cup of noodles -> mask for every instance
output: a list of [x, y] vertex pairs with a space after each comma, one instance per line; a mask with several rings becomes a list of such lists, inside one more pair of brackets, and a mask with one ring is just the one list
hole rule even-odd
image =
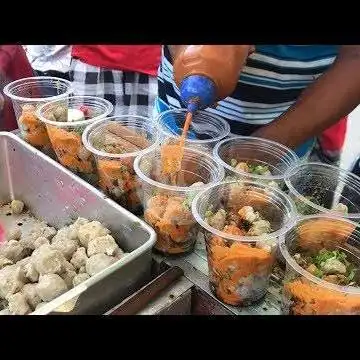
[[96, 182], [96, 169], [92, 154], [82, 145], [82, 134], [86, 126], [106, 117], [113, 111], [113, 105], [108, 101], [102, 98], [91, 96], [72, 96], [62, 100], [56, 100], [43, 104], [37, 109], [36, 114], [39, 119], [46, 127], [52, 147], [56, 155], [59, 162], [64, 166], [92, 183]]
[[322, 213], [330, 213], [356, 221], [360, 221], [360, 178], [352, 173], [341, 168], [326, 164], [313, 162], [302, 163], [295, 166], [286, 173], [285, 180], [286, 185], [289, 191], [289, 194], [295, 203], [298, 212], [303, 215], [308, 215]]
[[360, 275], [359, 271], [360, 265], [360, 239], [359, 224], [343, 218], [335, 217], [329, 214], [319, 214], [301, 217], [298, 221], [279, 241], [280, 250], [286, 261], [286, 267], [283, 293], [282, 306], [284, 314], [301, 315], [360, 315]]
[[[193, 116], [187, 136], [186, 146], [196, 148], [205, 152], [209, 151], [211, 152], [216, 143], [229, 135], [230, 131], [230, 127], [227, 121], [216, 115], [203, 111], [197, 111]], [[157, 122], [160, 134], [160, 139], [162, 143], [170, 142], [171, 143], [178, 141], [182, 133], [188, 111], [185, 109], [173, 109], [160, 113], [156, 120]]]
[[213, 154], [216, 160], [225, 168], [227, 179], [239, 179], [251, 181], [260, 181], [272, 186], [278, 187], [284, 185], [284, 175], [286, 171], [300, 161], [297, 155], [290, 149], [279, 143], [265, 139], [254, 137], [235, 136], [223, 140], [217, 143], [213, 150]]
[[48, 154], [51, 149], [51, 144], [44, 124], [40, 122], [35, 112], [40, 105], [50, 101], [65, 99], [70, 95], [72, 91], [70, 82], [61, 78], [41, 76], [20, 79], [6, 85], [3, 90], [5, 95], [9, 97], [12, 101], [14, 111], [22, 138], [30, 144]]
[[200, 228], [191, 212], [191, 204], [194, 197], [197, 193], [205, 188], [222, 180], [224, 176], [224, 169], [214, 161], [210, 155], [193, 148], [185, 147], [180, 171], [173, 176], [164, 173], [161, 155], [161, 148], [158, 147], [150, 152], [140, 155], [135, 159], [134, 168], [141, 182], [143, 193], [144, 219], [157, 233], [157, 241], [154, 248], [165, 255], [171, 255], [187, 253], [193, 250]]
[[214, 185], [199, 193], [195, 198], [192, 204], [192, 213], [196, 220], [203, 230], [206, 246], [208, 262], [210, 288], [216, 297], [224, 303], [235, 306], [244, 306], [249, 305], [261, 299], [265, 296], [275, 259], [278, 238], [293, 224], [295, 210], [293, 204], [287, 195], [273, 187], [267, 186], [261, 183], [244, 181], [230, 181]]
[[87, 150], [91, 152], [95, 157], [99, 181], [98, 185], [106, 194], [125, 208], [138, 215], [142, 215], [141, 190], [140, 182], [135, 173], [133, 164], [135, 157], [153, 149], [158, 145], [158, 134], [155, 123], [150, 118], [134, 115], [120, 115], [106, 118], [95, 122], [88, 126], [83, 133], [82, 137], [83, 143]]

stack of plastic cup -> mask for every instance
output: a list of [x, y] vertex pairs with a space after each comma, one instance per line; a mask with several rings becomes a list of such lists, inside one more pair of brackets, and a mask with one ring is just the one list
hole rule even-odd
[[22, 138], [30, 144], [48, 154], [51, 147], [45, 126], [38, 119], [35, 113], [36, 109], [41, 105], [47, 102], [56, 100], [65, 99], [69, 96], [72, 91], [70, 82], [61, 78], [51, 77], [32, 77], [20, 79], [10, 83], [4, 87], [4, 94], [8, 96], [12, 101], [15, 114], [21, 134]]
[[[139, 180], [135, 173], [133, 165], [135, 157], [152, 150], [158, 145], [158, 133], [155, 124], [151, 119], [134, 115], [120, 115], [97, 121], [86, 128], [82, 136], [84, 145], [95, 157], [99, 180], [98, 186], [114, 200], [127, 209], [137, 215], [142, 214], [141, 192], [141, 188]], [[110, 140], [107, 143], [107, 133]], [[114, 151], [114, 145], [118, 149]]]

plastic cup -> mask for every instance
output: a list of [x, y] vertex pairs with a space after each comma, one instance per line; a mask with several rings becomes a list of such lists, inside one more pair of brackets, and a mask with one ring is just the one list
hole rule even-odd
[[[57, 100], [49, 102], [40, 106], [36, 112], [39, 119], [46, 127], [52, 147], [56, 155], [58, 160], [63, 166], [76, 173], [93, 184], [96, 180], [96, 170], [92, 154], [82, 145], [82, 134], [86, 126], [109, 115], [113, 109], [113, 105], [105, 99], [91, 96], [73, 96], [63, 100]], [[54, 118], [54, 113], [61, 110], [64, 115], [64, 119], [66, 120], [69, 114], [69, 110], [81, 110], [84, 115], [84, 119], [77, 121], [57, 121]]]
[[[327, 214], [305, 216], [298, 221], [279, 241], [280, 250], [286, 261], [286, 267], [282, 303], [283, 314], [300, 315], [360, 315], [360, 288], [353, 286], [341, 286], [324, 280], [307, 271], [298, 264], [293, 256], [302, 251], [317, 251], [323, 248], [330, 250], [340, 250], [345, 253], [348, 260], [360, 267], [360, 238], [359, 225], [347, 219], [333, 217]], [[359, 277], [359, 271], [355, 271], [355, 277]]]
[[68, 97], [72, 91], [70, 82], [61, 78], [51, 77], [30, 77], [14, 81], [5, 86], [3, 90], [5, 95], [7, 95], [12, 101], [14, 111], [20, 131], [21, 137], [30, 144], [44, 152], [48, 153], [51, 148], [50, 141], [45, 126], [40, 122], [35, 113], [36, 109], [41, 105], [47, 102], [55, 100], [64, 99]]
[[[192, 213], [203, 230], [206, 246], [208, 262], [210, 289], [220, 301], [233, 306], [247, 306], [261, 299], [265, 296], [276, 255], [278, 239], [293, 223], [295, 210], [292, 201], [282, 192], [276, 189], [257, 182], [237, 181], [231, 181], [214, 185], [200, 193], [195, 198], [192, 205]], [[250, 206], [261, 214], [264, 219], [270, 222], [271, 228], [271, 233], [256, 232], [257, 236], [239, 236], [239, 228], [230, 223], [229, 216], [234, 220], [234, 215], [245, 206]], [[214, 227], [209, 224], [207, 220], [208, 213], [216, 214], [221, 209], [225, 210], [226, 214], [222, 215], [227, 217], [230, 226], [224, 228], [224, 224]]]
[[142, 184], [143, 194], [144, 217], [146, 222], [152, 226], [157, 233], [157, 241], [154, 248], [158, 251], [165, 255], [183, 254], [193, 250], [200, 229], [191, 212], [191, 203], [194, 196], [200, 191], [209, 186], [222, 180], [224, 176], [224, 171], [222, 167], [214, 161], [211, 156], [198, 150], [186, 147], [184, 150], [184, 155], [182, 163], [182, 169], [178, 175], [177, 185], [172, 185], [170, 179], [166, 176], [162, 174], [161, 151], [160, 146], [154, 150], [148, 153], [140, 155], [135, 159], [134, 168]]
[[360, 178], [349, 172], [340, 168], [322, 163], [311, 162], [309, 163], [303, 163], [299, 164], [288, 171], [285, 177], [285, 182], [290, 194], [296, 205], [298, 212], [303, 215], [308, 215], [320, 213], [333, 213], [339, 216], [358, 221], [360, 220]]
[[[158, 145], [158, 134], [155, 123], [148, 118], [135, 115], [121, 115], [99, 120], [87, 127], [83, 133], [82, 137], [83, 143], [87, 150], [91, 152], [95, 158], [99, 180], [98, 186], [114, 200], [122, 206], [137, 215], [142, 215], [141, 190], [140, 182], [135, 173], [133, 164], [135, 157], [152, 150]], [[118, 125], [118, 129], [122, 129], [120, 125], [132, 133], [119, 134], [123, 139], [134, 142], [141, 146], [141, 150], [131, 146], [131, 150], [127, 150], [122, 153], [110, 153], [111, 149], [106, 150], [105, 144], [100, 146], [95, 144], [100, 139]], [[137, 142], [146, 139], [144, 144]], [[141, 140], [136, 138], [141, 135]], [[103, 151], [98, 149], [103, 147]], [[133, 135], [136, 137], [134, 141]]]
[[[283, 186], [284, 182], [284, 175], [286, 171], [299, 161], [298, 157], [292, 150], [281, 144], [265, 139], [254, 137], [235, 136], [230, 138], [222, 140], [214, 147], [213, 152], [214, 158], [225, 168], [227, 179], [238, 179], [252, 181], [259, 181], [276, 187]], [[270, 172], [269, 174], [257, 174], [246, 172], [244, 169], [249, 166], [254, 166], [258, 165], [267, 167]], [[240, 163], [246, 163], [245, 167]]]
[[[206, 152], [211, 151], [217, 142], [218, 142], [230, 134], [230, 127], [227, 121], [216, 115], [203, 111], [198, 111], [193, 116], [188, 133], [186, 144], [189, 147], [193, 147]], [[159, 129], [161, 142], [173, 141], [179, 138], [182, 134], [183, 129], [188, 111], [185, 109], [173, 109], [160, 113], [157, 118], [157, 122]]]

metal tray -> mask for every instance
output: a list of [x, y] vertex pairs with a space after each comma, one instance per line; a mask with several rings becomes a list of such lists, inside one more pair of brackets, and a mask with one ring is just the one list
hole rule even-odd
[[36, 315], [45, 314], [102, 314], [117, 304], [149, 281], [151, 277], [151, 249], [155, 243], [156, 237], [154, 230], [137, 217], [126, 210], [108, 198], [102, 193], [60, 165], [13, 134], [5, 132], [0, 132], [0, 204], [6, 203], [15, 198], [23, 201], [34, 216], [57, 228], [69, 224], [79, 216], [94, 220], [98, 220], [110, 229], [119, 246], [130, 254], [105, 269], [32, 313]]

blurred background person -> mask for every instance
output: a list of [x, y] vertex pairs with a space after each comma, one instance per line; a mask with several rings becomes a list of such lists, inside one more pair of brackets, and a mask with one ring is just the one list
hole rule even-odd
[[73, 84], [74, 94], [79, 95], [90, 95], [102, 97], [111, 102], [114, 106], [114, 115], [129, 114], [145, 116], [152, 116], [153, 107], [157, 93], [157, 72], [160, 61], [161, 49], [161, 45], [72, 45], [72, 58], [70, 70], [70, 79]]
[[27, 56], [33, 69], [38, 76], [50, 76], [57, 77], [69, 80], [69, 73], [71, 58], [71, 45], [26, 45], [25, 47]]
[[25, 51], [21, 45], [2, 45], [0, 48], [0, 131], [10, 131], [14, 130], [18, 127], [17, 124], [16, 119], [11, 100], [3, 94], [3, 90], [4, 86], [11, 82], [22, 78], [34, 76], [34, 73], [26, 55]]

